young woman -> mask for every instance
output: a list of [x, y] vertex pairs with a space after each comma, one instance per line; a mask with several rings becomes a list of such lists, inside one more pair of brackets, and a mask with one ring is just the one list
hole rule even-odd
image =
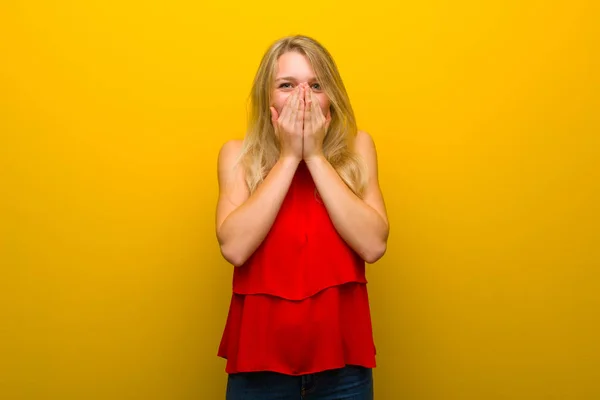
[[274, 42], [262, 59], [252, 87], [249, 127], [244, 140], [225, 142], [218, 156], [218, 176], [220, 191], [216, 215], [216, 231], [222, 254], [234, 267], [232, 300], [218, 355], [227, 359], [228, 382], [226, 399], [230, 400], [315, 399], [373, 399], [372, 369], [375, 365], [375, 353], [365, 274], [365, 262], [374, 263], [385, 254], [389, 228], [385, 206], [379, 186], [376, 151], [372, 138], [357, 128], [352, 108], [335, 63], [328, 51], [315, 40], [305, 36], [291, 36]]

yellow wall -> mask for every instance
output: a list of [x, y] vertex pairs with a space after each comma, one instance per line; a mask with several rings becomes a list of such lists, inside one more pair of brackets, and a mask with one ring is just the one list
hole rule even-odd
[[221, 399], [225, 385], [224, 361], [215, 357], [228, 306], [231, 269], [220, 257], [213, 230], [217, 150], [226, 139], [244, 135], [246, 95], [261, 54], [271, 41], [290, 32], [313, 35], [331, 50], [345, 79], [362, 129], [373, 134], [379, 149], [382, 183], [393, 229], [386, 258], [368, 270], [379, 365], [375, 373], [377, 399], [477, 400], [600, 399], [599, 263], [600, 183], [599, 8], [596, 1], [456, 1], [338, 4], [314, 2], [243, 2], [201, 5], [202, 1], [4, 1], [0, 7], [0, 247], [1, 252], [0, 399]]

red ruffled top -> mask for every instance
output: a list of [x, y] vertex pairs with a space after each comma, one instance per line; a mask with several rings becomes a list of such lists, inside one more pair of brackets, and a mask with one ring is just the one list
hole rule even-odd
[[342, 367], [348, 364], [375, 367], [375, 353], [365, 273], [365, 263], [345, 242], [338, 234], [317, 191], [306, 164], [301, 162], [279, 212], [270, 231], [263, 242], [245, 264], [234, 269], [232, 297], [228, 316], [217, 355], [227, 359], [226, 373], [272, 371], [292, 375], [299, 375]]

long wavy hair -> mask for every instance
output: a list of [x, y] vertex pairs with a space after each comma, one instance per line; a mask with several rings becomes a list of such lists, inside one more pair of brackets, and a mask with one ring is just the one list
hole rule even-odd
[[278, 159], [280, 152], [280, 145], [272, 125], [270, 108], [278, 58], [289, 51], [298, 52], [307, 58], [313, 69], [320, 85], [330, 101], [331, 120], [323, 144], [323, 153], [345, 183], [358, 197], [362, 196], [366, 183], [365, 165], [362, 160], [354, 151], [354, 142], [357, 132], [357, 126], [354, 113], [346, 90], [334, 60], [328, 51], [314, 39], [303, 35], [295, 35], [282, 38], [273, 43], [264, 54], [253, 82], [250, 97], [250, 105], [248, 115], [248, 126], [239, 160], [244, 166], [246, 182], [251, 193], [258, 187]]

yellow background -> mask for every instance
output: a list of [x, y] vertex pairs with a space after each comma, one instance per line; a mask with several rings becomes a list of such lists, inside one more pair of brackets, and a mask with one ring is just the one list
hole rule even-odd
[[4, 1], [0, 7], [0, 264], [0, 399], [223, 399], [225, 384], [224, 362], [215, 355], [227, 313], [232, 269], [220, 257], [213, 226], [216, 195], [216, 155], [224, 140], [243, 137], [247, 94], [261, 54], [273, 40], [291, 33], [305, 33], [319, 39], [335, 56], [353, 102], [361, 128], [373, 134], [379, 150], [382, 188], [386, 198], [392, 229], [387, 256], [368, 271], [379, 366], [374, 373], [378, 400], [531, 400], [544, 399], [591, 400], [600, 398], [600, 243], [600, 152], [599, 7], [597, 1], [448, 1], [335, 3], [327, 2], [276, 2], [128, 1]]

